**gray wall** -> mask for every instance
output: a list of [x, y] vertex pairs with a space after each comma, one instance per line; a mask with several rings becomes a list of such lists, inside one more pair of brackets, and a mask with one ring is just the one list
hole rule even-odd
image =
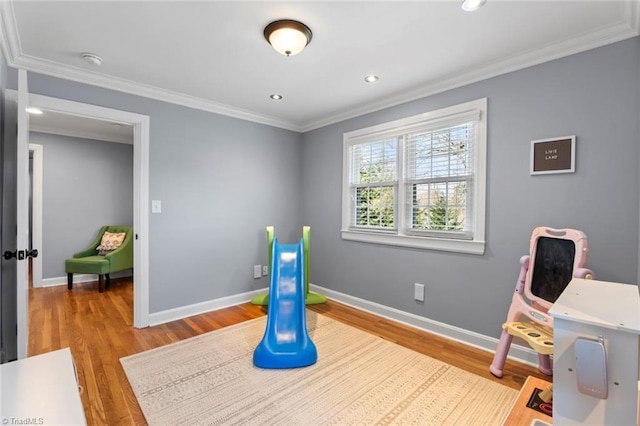
[[43, 278], [65, 277], [64, 260], [88, 246], [96, 236], [99, 228], [105, 225], [133, 226], [133, 145], [34, 132], [30, 132], [30, 143], [43, 145], [43, 243], [41, 247]]
[[[274, 225], [280, 241], [296, 241], [301, 237], [302, 218], [300, 197], [302, 186], [300, 134], [259, 124], [42, 75], [29, 73], [29, 90], [33, 93], [150, 115], [150, 199], [162, 200], [162, 213], [149, 215], [149, 273], [150, 313], [156, 312], [268, 287], [266, 278], [254, 280], [252, 265], [267, 263], [265, 226]], [[16, 88], [17, 72], [11, 70], [9, 84]]]
[[[588, 238], [590, 254], [588, 265], [600, 280], [637, 283], [639, 207], [639, 88], [640, 38], [629, 40], [491, 79], [315, 130], [303, 135], [303, 164], [305, 171], [302, 196], [304, 220], [313, 230], [310, 282], [324, 287], [462, 328], [497, 337], [507, 312], [518, 274], [520, 256], [528, 253], [528, 244], [532, 229], [543, 225], [558, 228], [570, 227], [584, 231]], [[484, 256], [457, 254], [344, 241], [340, 238], [341, 214], [342, 133], [484, 97], [488, 97], [488, 154], [486, 250]], [[530, 140], [575, 134], [577, 138], [576, 173], [536, 176], [529, 175]], [[423, 304], [413, 300], [414, 283], [426, 284], [426, 300]]]

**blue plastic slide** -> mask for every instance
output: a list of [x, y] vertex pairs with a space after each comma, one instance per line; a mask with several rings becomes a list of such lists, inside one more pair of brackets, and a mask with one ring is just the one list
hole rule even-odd
[[276, 237], [273, 244], [273, 254], [272, 258], [270, 292], [266, 330], [263, 338], [254, 351], [253, 362], [256, 367], [271, 369], [280, 369], [302, 367], [314, 364], [317, 360], [317, 350], [315, 345], [308, 335], [306, 324], [304, 278], [304, 259], [303, 240], [298, 244], [279, 244]]

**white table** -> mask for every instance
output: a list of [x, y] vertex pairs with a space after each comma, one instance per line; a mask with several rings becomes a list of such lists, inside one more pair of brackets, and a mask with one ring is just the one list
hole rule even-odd
[[[640, 298], [638, 286], [634, 285], [574, 278], [548, 312], [554, 319], [554, 336], [553, 423], [561, 425], [574, 424], [638, 425], [638, 386], [639, 374]], [[608, 395], [605, 400], [579, 392], [577, 387], [576, 366], [574, 343], [578, 337], [597, 340], [601, 336], [604, 341], [606, 356], [607, 383]]]
[[78, 387], [75, 369], [69, 347], [60, 350], [0, 365], [0, 424], [4, 425], [25, 424], [29, 420], [31, 424], [54, 425], [86, 425], [86, 421]]

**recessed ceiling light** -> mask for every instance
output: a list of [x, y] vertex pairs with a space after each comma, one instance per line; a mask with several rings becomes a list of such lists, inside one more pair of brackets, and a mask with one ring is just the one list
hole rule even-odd
[[461, 7], [465, 11], [476, 11], [486, 3], [486, 0], [464, 0]]
[[44, 114], [43, 113], [43, 111], [37, 108], [32, 107], [28, 107], [24, 110], [27, 110], [25, 111], [31, 114], [38, 115]]
[[380, 78], [376, 75], [367, 75], [364, 79], [364, 81], [368, 83], [372, 83], [378, 81], [379, 79]]
[[103, 59], [99, 56], [95, 54], [87, 52], [83, 52], [81, 55], [82, 59], [86, 62], [92, 65], [96, 66], [100, 66], [103, 61]]
[[281, 100], [283, 97], [281, 95], [277, 94], [274, 94], [270, 95], [270, 97], [272, 100]]

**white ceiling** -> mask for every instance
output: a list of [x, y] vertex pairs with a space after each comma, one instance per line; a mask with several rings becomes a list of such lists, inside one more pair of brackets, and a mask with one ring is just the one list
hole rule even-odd
[[[561, 1], [490, 0], [477, 12], [463, 12], [460, 0], [432, 1], [354, 1], [322, 2], [220, 1], [172, 2], [168, 1], [6, 2], [0, 4], [3, 32], [2, 43], [9, 65], [65, 78], [298, 131], [304, 131], [459, 86], [639, 35], [640, 8], [637, 0]], [[276, 19], [299, 19], [313, 30], [313, 40], [301, 54], [286, 58], [271, 48], [263, 37], [264, 26]], [[105, 59], [101, 67], [95, 67], [82, 61], [80, 52], [93, 52]], [[364, 82], [365, 74], [377, 74], [381, 80], [370, 85]], [[268, 97], [276, 92], [285, 98], [275, 102]]]

